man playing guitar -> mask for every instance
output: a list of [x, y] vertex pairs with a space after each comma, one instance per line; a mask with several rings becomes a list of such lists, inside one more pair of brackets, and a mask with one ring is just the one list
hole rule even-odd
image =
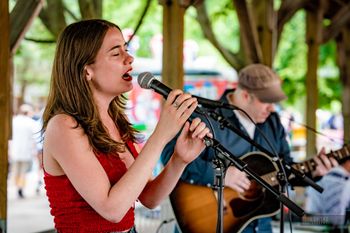
[[[252, 119], [254, 123], [245, 115], [238, 110], [220, 109], [217, 111], [229, 122], [266, 149], [272, 151], [270, 144], [272, 145], [273, 149], [285, 163], [291, 164], [290, 149], [286, 139], [286, 134], [278, 115], [275, 111], [275, 104], [285, 99], [286, 96], [281, 87], [281, 81], [278, 75], [267, 66], [260, 64], [251, 64], [244, 68], [239, 73], [237, 89], [231, 90], [227, 90], [221, 98], [220, 101], [234, 105], [245, 111]], [[194, 161], [188, 165], [181, 178], [186, 183], [212, 187], [214, 180], [214, 171], [212, 163], [215, 152], [212, 148], [206, 148], [204, 152]], [[255, 147], [229, 129], [221, 129], [219, 124], [215, 121], [210, 121], [213, 126], [214, 136], [221, 144], [235, 155], [240, 157], [250, 152], [258, 151]], [[246, 173], [242, 172], [232, 165], [226, 170], [225, 181], [225, 190], [228, 188], [235, 191], [242, 196], [252, 187], [252, 181], [247, 177]], [[316, 178], [324, 175], [333, 167], [338, 165], [337, 161], [333, 158], [328, 158], [325, 154], [324, 147], [313, 159], [313, 167], [302, 167], [306, 174], [312, 178]], [[272, 232], [271, 222], [271, 218], [261, 217], [260, 218], [250, 222], [243, 231], [245, 233], [255, 232], [264, 233]], [[164, 150], [162, 156], [162, 160], [164, 164], [168, 161], [173, 149], [172, 141]], [[302, 182], [294, 179], [291, 185], [302, 185]], [[240, 208], [239, 204], [231, 203], [233, 208]], [[239, 231], [235, 228], [228, 230], [224, 227], [229, 232], [234, 232]], [[192, 232], [192, 230], [185, 228], [184, 232]], [[263, 163], [258, 166], [263, 168], [267, 164]], [[216, 214], [216, 212], [212, 213], [206, 210], [206, 214]], [[264, 134], [269, 142], [261, 135]], [[205, 224], [204, 221], [197, 226]], [[179, 225], [183, 228], [180, 220]], [[171, 198], [172, 202], [177, 200]], [[256, 202], [254, 206], [260, 205]], [[185, 224], [189, 225], [188, 220]]]

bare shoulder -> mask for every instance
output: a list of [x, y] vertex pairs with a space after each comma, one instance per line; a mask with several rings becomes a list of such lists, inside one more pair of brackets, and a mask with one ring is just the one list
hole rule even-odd
[[58, 114], [51, 118], [48, 124], [47, 129], [47, 130], [51, 130], [53, 129], [55, 130], [65, 128], [73, 128], [77, 126], [77, 122], [76, 121], [73, 117], [66, 114]]
[[82, 160], [81, 156], [85, 155], [91, 152], [88, 139], [86, 135], [81, 127], [77, 127], [77, 123], [75, 119], [69, 115], [63, 114], [59, 114], [50, 119], [45, 132], [44, 141], [44, 164], [45, 168], [50, 174], [55, 175], [60, 175], [70, 171], [74, 170], [74, 166], [71, 164], [78, 164]]
[[58, 114], [50, 119], [45, 132], [45, 140], [47, 143], [62, 144], [69, 143], [72, 139], [74, 142], [78, 142], [80, 138], [81, 140], [85, 135], [81, 127], [77, 127], [77, 123], [75, 119], [72, 117], [68, 115], [64, 114]]

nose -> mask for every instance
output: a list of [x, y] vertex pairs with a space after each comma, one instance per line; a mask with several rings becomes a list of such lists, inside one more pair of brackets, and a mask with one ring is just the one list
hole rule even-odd
[[124, 63], [127, 64], [132, 64], [134, 60], [134, 57], [128, 53], [126, 53], [126, 57]]
[[275, 110], [275, 105], [276, 104], [272, 103], [268, 105], [268, 108], [269, 112], [274, 112]]

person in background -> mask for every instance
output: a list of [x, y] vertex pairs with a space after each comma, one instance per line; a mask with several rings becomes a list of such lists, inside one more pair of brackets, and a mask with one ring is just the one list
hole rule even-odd
[[[158, 124], [140, 152], [135, 149], [135, 143], [139, 142], [138, 132], [132, 127], [125, 114], [126, 98], [123, 94], [129, 92], [133, 87], [131, 72], [134, 59], [129, 53], [120, 28], [113, 23], [100, 19], [94, 19], [76, 22], [66, 27], [59, 37], [53, 64], [50, 90], [46, 107], [43, 114], [43, 127], [42, 132], [44, 136], [43, 155], [44, 182], [56, 229], [59, 233], [70, 232], [136, 232], [134, 225], [134, 212], [135, 202], [139, 201], [148, 208], [155, 208], [171, 191], [185, 168], [205, 147], [203, 140], [204, 136], [211, 136], [209, 130], [198, 117], [190, 123], [186, 121], [197, 106], [196, 99], [178, 89], [171, 92], [164, 103]], [[182, 129], [181, 133], [177, 141], [173, 155], [168, 164], [156, 178], [151, 177], [164, 146]]]
[[[35, 190], [37, 195], [40, 195], [42, 189], [43, 183], [43, 170], [42, 163], [43, 143], [43, 135], [42, 135], [39, 133], [36, 136], [35, 138], [36, 140], [37, 156], [36, 156], [38, 168], [37, 177], [37, 181], [36, 190]], [[38, 133], [42, 127], [42, 120], [43, 108], [41, 108], [36, 111], [32, 118], [36, 121], [38, 129]]]
[[324, 192], [319, 193], [312, 189], [307, 188], [307, 196], [305, 208], [306, 212], [320, 217], [327, 218], [330, 224], [337, 226], [342, 226], [345, 222], [346, 210], [350, 211], [350, 160], [349, 158], [341, 162], [339, 166], [335, 167], [318, 181], [318, 185], [324, 188]]
[[10, 161], [12, 165], [12, 169], [15, 179], [15, 184], [17, 189], [18, 197], [20, 198], [24, 198], [24, 189], [26, 185], [26, 176], [31, 167], [37, 153], [35, 136], [41, 131], [37, 128], [37, 123], [30, 117], [33, 112], [33, 108], [29, 104], [24, 104], [19, 107], [19, 111], [17, 115], [13, 117], [12, 126], [12, 139], [9, 143], [9, 155]]
[[[285, 99], [286, 96], [281, 87], [281, 80], [277, 74], [269, 67], [261, 64], [251, 64], [242, 69], [238, 75], [238, 85], [236, 89], [226, 90], [220, 101], [234, 105], [242, 109], [252, 118], [253, 122], [241, 111], [237, 110], [222, 109], [218, 109], [218, 112], [235, 127], [266, 149], [271, 151], [271, 147], [263, 136], [265, 135], [278, 155], [287, 163], [292, 163], [292, 159], [290, 156], [290, 149], [286, 139], [286, 133], [278, 115], [275, 111], [275, 104]], [[182, 180], [188, 183], [202, 185], [212, 187], [214, 183], [214, 177], [213, 160], [215, 156], [215, 151], [211, 148], [206, 148], [198, 158], [188, 165], [181, 177]], [[211, 120], [213, 127], [213, 134], [218, 141], [227, 149], [237, 156], [240, 157], [250, 152], [257, 151], [257, 148], [231, 130], [227, 128], [222, 129], [217, 121]], [[226, 171], [224, 183], [226, 187], [230, 188], [243, 195], [250, 188], [251, 180], [247, 177], [246, 173], [239, 170], [233, 166], [229, 166]], [[314, 178], [321, 176], [327, 173], [332, 167], [337, 165], [337, 161], [333, 159], [328, 159], [325, 155], [323, 148], [318, 155], [314, 159], [317, 165], [315, 169], [308, 175]], [[261, 218], [250, 223], [243, 231], [244, 233], [251, 232], [256, 232], [263, 233], [272, 232], [271, 218]], [[167, 164], [173, 152], [175, 139], [167, 145], [162, 154], [162, 160], [163, 164]]]

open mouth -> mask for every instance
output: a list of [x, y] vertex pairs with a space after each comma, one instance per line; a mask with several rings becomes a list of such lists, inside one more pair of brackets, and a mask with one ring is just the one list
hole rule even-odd
[[126, 73], [122, 76], [123, 80], [130, 81], [132, 80], [132, 76], [128, 73]]

